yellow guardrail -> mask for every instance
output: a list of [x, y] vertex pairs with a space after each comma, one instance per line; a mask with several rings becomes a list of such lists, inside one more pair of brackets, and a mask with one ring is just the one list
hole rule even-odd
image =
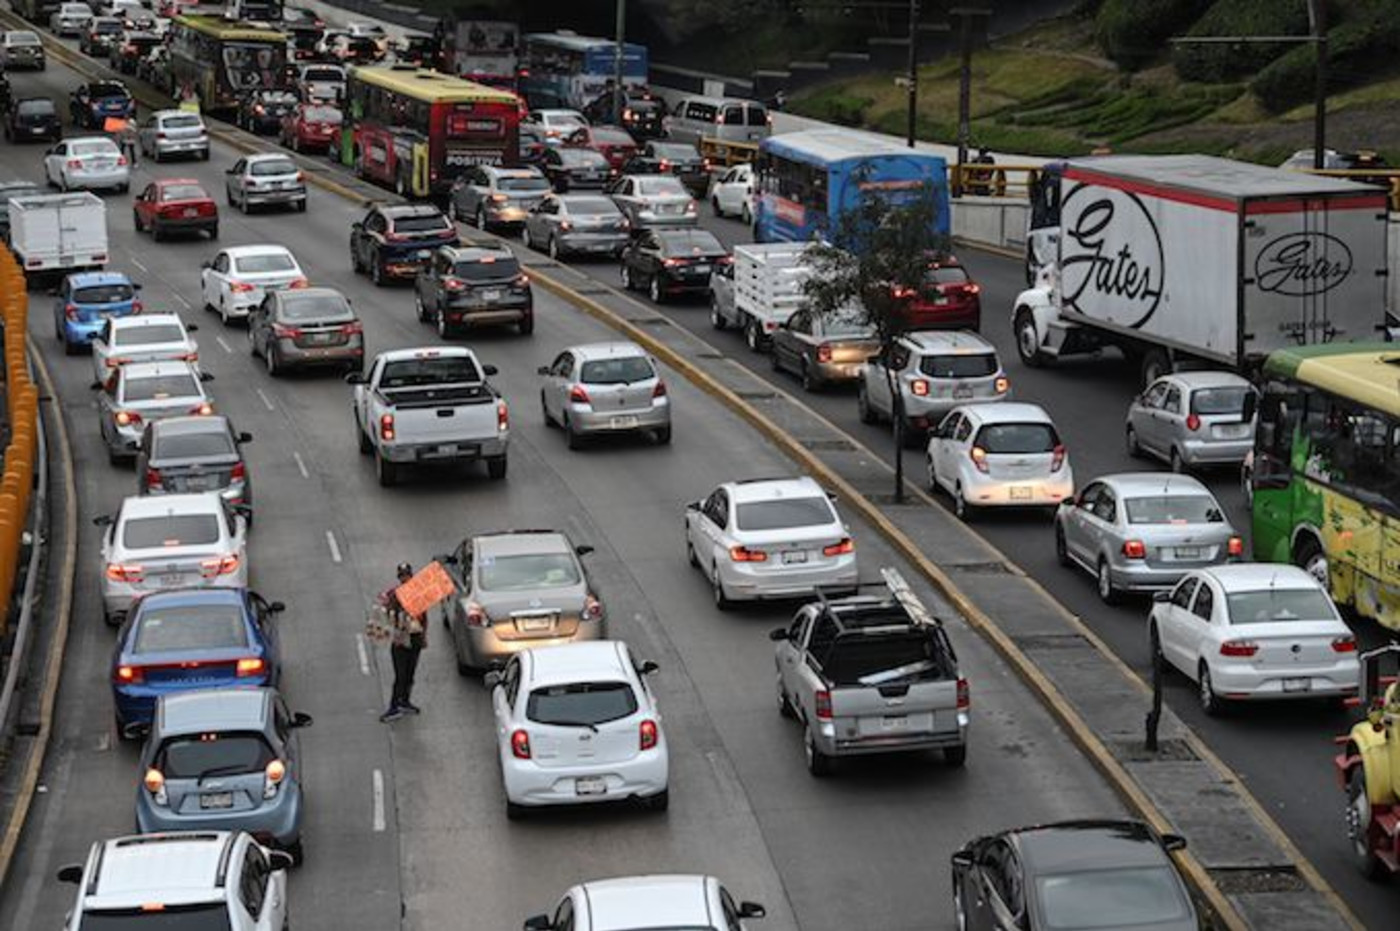
[[1310, 174], [1356, 180], [1385, 187], [1388, 195], [1390, 211], [1400, 211], [1400, 169], [1375, 168], [1377, 169], [1298, 169]]
[[1028, 200], [1031, 186], [1043, 170], [1044, 164], [994, 164], [969, 163], [949, 165], [949, 169], [952, 197], [959, 197], [967, 195], [980, 196], [1009, 197]]
[[4, 452], [3, 476], [0, 480], [0, 638], [8, 633], [8, 616], [21, 550], [21, 537], [26, 525], [38, 448], [38, 389], [31, 379], [26, 354], [28, 304], [25, 276], [10, 250], [0, 245], [0, 315], [4, 328], [5, 399], [8, 410], [9, 440]]
[[707, 137], [700, 139], [698, 148], [702, 157], [709, 159], [712, 166], [730, 167], [736, 164], [755, 162], [760, 148], [757, 143], [728, 141]]

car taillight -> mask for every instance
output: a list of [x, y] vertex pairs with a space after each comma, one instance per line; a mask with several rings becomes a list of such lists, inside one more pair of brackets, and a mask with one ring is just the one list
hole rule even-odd
[[691, 202], [687, 203], [685, 210], [686, 214], [693, 214], [697, 212], [697, 206], [696, 202], [692, 200]]
[[259, 676], [264, 674], [267, 668], [264, 660], [260, 657], [245, 657], [237, 660], [236, 667], [236, 675], [239, 677]]
[[963, 286], [964, 293], [975, 295], [980, 293], [980, 285], [975, 283], [968, 283]]
[[1197, 414], [1193, 413], [1187, 417], [1185, 422], [1187, 429], [1193, 432], [1198, 430], [1201, 425], [1201, 419]]
[[301, 171], [296, 172], [295, 180], [298, 182], [305, 182], [305, 174]]
[[528, 286], [530, 281], [528, 274], [521, 272], [516, 278], [512, 280], [512, 286], [518, 289], [523, 288]]
[[133, 583], [140, 583], [144, 577], [144, 567], [140, 565], [125, 565], [112, 563], [107, 565], [105, 572], [108, 579], [116, 582]]
[[126, 166], [128, 162], [127, 163], [127, 158], [123, 155], [119, 155], [117, 158], [117, 166]]
[[289, 283], [288, 287], [291, 289], [305, 289], [310, 287], [310, 281], [304, 277], [300, 277]]
[[653, 399], [666, 397], [668, 393], [667, 386], [663, 380], [658, 379], [658, 380], [653, 390]]
[[987, 451], [981, 447], [975, 446], [970, 450], [969, 456], [974, 465], [981, 473], [989, 473], [989, 465], [987, 461]]
[[675, 267], [683, 264], [683, 260], [678, 258], [667, 258], [663, 260], [663, 265], [667, 267]]
[[273, 324], [271, 328], [274, 337], [281, 338], [299, 338], [303, 335], [303, 331], [298, 327], [279, 324]]
[[261, 115], [265, 114], [266, 111], [264, 106], [260, 104], [254, 106], [253, 110], [255, 114]]
[[66, 318], [70, 320], [77, 320], [79, 316], [79, 308], [74, 304], [69, 303], [65, 305], [64, 310]]
[[[221, 575], [228, 575], [238, 570], [240, 563], [240, 558], [235, 554], [227, 554], [223, 556], [202, 560], [200, 564], [202, 574], [204, 578], [215, 578]], [[261, 663], [261, 660], [239, 660], [239, 675], [253, 674], [243, 671], [243, 663], [248, 662], [254, 662]], [[256, 671], [261, 673], [261, 667]]]
[[444, 289], [448, 291], [459, 292], [465, 290], [467, 286], [464, 281], [455, 277], [445, 277], [442, 282]]
[[1122, 545], [1121, 552], [1124, 557], [1130, 559], [1142, 559], [1146, 558], [1146, 548], [1144, 542], [1140, 540], [1127, 540]]
[[338, 330], [345, 335], [359, 335], [363, 333], [363, 326], [361, 322], [357, 321], [351, 323], [342, 325]]
[[639, 749], [644, 751], [652, 749], [657, 746], [659, 738], [659, 730], [654, 720], [646, 719], [639, 724]]
[[198, 416], [209, 416], [214, 413], [213, 406], [208, 402], [204, 402], [190, 409], [190, 414]]
[[263, 799], [271, 799], [276, 795], [280, 785], [286, 777], [286, 764], [280, 759], [272, 759], [265, 768], [265, 782], [263, 794]]
[[83, 164], [80, 159], [68, 159], [66, 164], [68, 168], [73, 169], [81, 168]]
[[465, 621], [468, 627], [485, 627], [489, 626], [489, 619], [483, 607], [479, 603], [471, 602], [466, 606], [465, 613]]
[[132, 304], [132, 313], [138, 314], [143, 312], [144, 306], [140, 300], [135, 300]]
[[232, 282], [230, 285], [231, 292], [236, 293], [248, 293], [254, 291], [254, 285], [244, 282]]
[[1237, 536], [1231, 536], [1228, 541], [1227, 546], [1227, 554], [1232, 557], [1239, 557], [1243, 555], [1243, 541], [1241, 537]]
[[818, 347], [817, 352], [817, 360], [821, 363], [828, 363], [832, 361], [833, 355], [833, 350], [831, 346], [825, 344]]
[[916, 289], [896, 286], [892, 290], [892, 296], [897, 299], [904, 299], [914, 297]]
[[1253, 657], [1260, 648], [1256, 642], [1248, 640], [1227, 640], [1221, 644], [1219, 651], [1220, 655], [1230, 657]]
[[[198, 352], [190, 352], [175, 357], [176, 361], [195, 362], [198, 360]], [[113, 360], [108, 359], [108, 363], [109, 367], [112, 366]], [[126, 360], [118, 360], [118, 365], [119, 363]]]
[[709, 172], [711, 169], [711, 160], [708, 158], [703, 158], [702, 161], [702, 167], [705, 172]]
[[116, 682], [120, 684], [136, 684], [144, 681], [144, 668], [139, 666], [129, 665], [119, 665], [114, 676]]
[[498, 432], [505, 432], [509, 427], [509, 414], [507, 404], [503, 401], [498, 401], [496, 411]]
[[823, 689], [815, 692], [814, 696], [815, 714], [818, 719], [829, 720], [832, 718], [832, 710], [831, 695], [829, 691]]
[[671, 163], [667, 159], [662, 159], [659, 163], [658, 167], [660, 172], [668, 172], [671, 168]]
[[1063, 444], [1057, 444], [1052, 451], [1051, 472], [1058, 472], [1063, 466], [1066, 455], [1066, 450]]
[[768, 555], [765, 551], [752, 550], [740, 545], [737, 545], [730, 548], [729, 553], [730, 557], [733, 562], [764, 562], [768, 560]]
[[142, 423], [141, 415], [133, 411], [120, 410], [115, 413], [114, 420], [120, 426], [136, 426]]
[[502, 204], [507, 203], [509, 199], [507, 195], [500, 193], [492, 194], [490, 199], [495, 203]]
[[391, 441], [395, 439], [394, 415], [390, 413], [386, 413], [381, 415], [379, 423], [380, 436], [382, 440]]
[[586, 621], [601, 621], [605, 613], [603, 605], [595, 596], [590, 593], [586, 596], [583, 608], [581, 614], [581, 618]]
[[163, 487], [163, 478], [158, 470], [154, 468], [148, 467], [145, 474], [145, 480], [147, 488], [153, 490], [159, 489]]
[[527, 731], [521, 729], [513, 732], [511, 736], [511, 748], [514, 757], [518, 759], [531, 759], [531, 752], [529, 736]]
[[246, 480], [246, 466], [244, 462], [240, 461], [232, 466], [230, 473], [230, 479], [234, 481]]
[[998, 376], [994, 382], [994, 390], [998, 393], [1006, 393], [1009, 389], [1010, 385], [1009, 378], [1002, 376]]
[[823, 555], [831, 557], [849, 554], [854, 552], [854, 542], [851, 538], [847, 537], [835, 544], [829, 545], [823, 548]]
[[928, 381], [923, 379], [915, 379], [911, 384], [911, 391], [913, 395], [923, 397], [928, 395], [930, 391], [930, 385]]
[[969, 684], [966, 678], [959, 677], [957, 681], [957, 693], [956, 691], [957, 710], [967, 710], [970, 706], [970, 689]]
[[1331, 647], [1334, 652], [1339, 653], [1353, 653], [1357, 651], [1357, 643], [1354, 637], [1348, 636], [1334, 638], [1331, 642]]
[[159, 769], [149, 768], [143, 778], [143, 786], [152, 796], [155, 803], [164, 805], [168, 802], [165, 787], [165, 777]]
[[575, 385], [570, 389], [569, 396], [569, 402], [573, 403], [591, 405], [591, 400], [585, 388], [581, 385]]

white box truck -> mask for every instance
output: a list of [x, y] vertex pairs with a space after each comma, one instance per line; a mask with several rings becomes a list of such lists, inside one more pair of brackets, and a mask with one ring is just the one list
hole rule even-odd
[[90, 191], [60, 194], [29, 195], [10, 199], [11, 249], [27, 276], [49, 275], [104, 267], [109, 259], [105, 203]]
[[776, 243], [736, 245], [734, 249], [734, 299], [732, 309], [716, 310], [721, 316], [727, 310], [733, 315], [724, 318], [725, 325], [742, 328], [747, 343], [753, 351], [762, 351], [768, 347], [772, 333], [805, 302], [803, 286], [813, 270], [802, 261], [807, 244], [780, 242]]
[[1203, 156], [1104, 156], [1049, 165], [1033, 201], [1032, 254], [1051, 261], [1039, 270], [1038, 284], [1017, 297], [1011, 315], [1019, 356], [1028, 366], [1114, 346], [1140, 365], [1144, 384], [1179, 366], [1206, 365], [1249, 372], [1270, 352], [1288, 346], [1379, 339], [1385, 323], [1387, 248], [1387, 199], [1384, 190], [1358, 183]]

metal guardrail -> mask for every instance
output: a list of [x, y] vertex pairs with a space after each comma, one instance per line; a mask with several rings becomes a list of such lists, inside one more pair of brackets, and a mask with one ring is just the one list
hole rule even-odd
[[37, 486], [34, 498], [32, 540], [19, 616], [15, 625], [15, 633], [5, 677], [0, 689], [0, 735], [9, 733], [11, 722], [11, 707], [21, 671], [25, 668], [37, 598], [37, 589], [40, 577], [40, 563], [44, 553], [43, 538], [48, 495], [47, 442], [41, 429], [37, 435]]
[[8, 249], [0, 248], [0, 315], [5, 323], [3, 344], [10, 436], [4, 455], [4, 468], [0, 483], [0, 639], [8, 634], [9, 612], [21, 548], [21, 539], [28, 517], [38, 452], [38, 388], [31, 379], [27, 357], [27, 292], [23, 271]]
[[729, 167], [738, 164], [755, 162], [760, 147], [757, 143], [730, 141], [706, 137], [700, 140], [698, 148], [702, 157], [707, 158], [713, 166]]
[[1044, 169], [1044, 164], [992, 164], [968, 163], [949, 165], [949, 175], [952, 197], [959, 197], [967, 195], [979, 196], [1010, 197], [1024, 200], [1028, 198], [1031, 187]]

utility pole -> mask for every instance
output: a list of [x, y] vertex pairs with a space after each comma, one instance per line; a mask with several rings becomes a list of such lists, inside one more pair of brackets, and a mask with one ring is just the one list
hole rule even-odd
[[1309, 0], [1309, 18], [1316, 54], [1315, 88], [1314, 139], [1314, 169], [1320, 170], [1325, 167], [1326, 132], [1326, 113], [1328, 46], [1326, 34], [1326, 0]]
[[917, 98], [917, 85], [918, 21], [920, 9], [919, 0], [909, 0], [908, 58], [906, 78], [907, 82], [907, 111], [906, 134], [907, 146], [912, 149], [915, 145]]
[[958, 111], [957, 164], [961, 166], [967, 164], [970, 139], [970, 97], [972, 46], [972, 16], [965, 10], [953, 10], [954, 14], [961, 14], [960, 43], [960, 65]]
[[614, 95], [612, 113], [614, 125], [622, 125], [622, 113], [626, 96], [624, 85], [624, 54], [626, 11], [626, 0], [616, 0], [614, 83]]

